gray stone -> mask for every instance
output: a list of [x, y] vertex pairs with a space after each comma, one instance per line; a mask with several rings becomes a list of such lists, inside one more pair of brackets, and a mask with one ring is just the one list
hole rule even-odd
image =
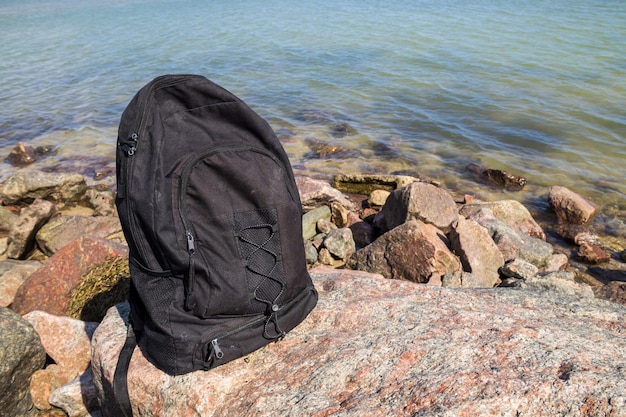
[[[482, 225], [480, 218], [481, 216], [492, 217], [525, 234], [544, 240], [546, 239], [545, 233], [541, 227], [534, 219], [526, 207], [516, 200], [502, 200], [493, 202], [481, 202], [466, 204], [459, 210], [460, 214], [467, 218], [472, 218]], [[485, 209], [490, 211], [481, 211]]]
[[452, 196], [446, 191], [431, 184], [422, 182], [415, 182], [407, 186], [393, 191], [389, 196], [380, 212], [376, 215], [375, 226], [384, 232], [392, 229], [410, 220], [419, 220], [431, 224], [445, 232], [449, 230], [452, 223], [458, 219], [458, 210]]
[[331, 212], [329, 206], [324, 205], [316, 208], [312, 210], [305, 213], [302, 218], [302, 231], [304, 239], [310, 239], [314, 237], [317, 233], [317, 223], [320, 219], [324, 219], [330, 221], [331, 216]]
[[432, 225], [426, 224], [418, 220], [411, 220], [391, 230], [380, 237], [371, 244], [352, 255], [346, 263], [346, 267], [381, 274], [386, 278], [405, 280], [421, 283], [425, 283], [431, 280], [440, 281], [441, 277], [449, 272], [461, 271], [461, 264], [457, 257], [451, 252], [446, 243], [447, 239], [443, 232]]
[[14, 213], [6, 207], [0, 205], [0, 232], [6, 232], [10, 231], [18, 217], [18, 215]]
[[304, 210], [309, 211], [322, 205], [328, 205], [332, 202], [337, 202], [352, 211], [355, 208], [353, 203], [340, 191], [332, 187], [328, 182], [304, 176], [296, 176], [296, 182]]
[[6, 254], [8, 258], [15, 259], [20, 259], [26, 256], [34, 249], [35, 243], [35, 237], [40, 228], [56, 213], [56, 208], [53, 203], [45, 200], [37, 199], [30, 205], [24, 208], [15, 222], [8, 238]]
[[93, 374], [90, 368], [78, 378], [77, 378], [57, 389], [52, 392], [49, 398], [50, 404], [61, 409], [66, 413], [68, 417], [86, 417], [90, 411], [94, 411], [99, 410], [98, 396], [97, 389], [93, 380]]
[[24, 201], [38, 199], [47, 199], [55, 201], [65, 202], [78, 201], [86, 189], [86, 183], [84, 177], [78, 174], [52, 173], [46, 173], [35, 170], [21, 170], [6, 181], [3, 187], [0, 191], [0, 196], [6, 205]]
[[342, 260], [345, 260], [355, 252], [355, 243], [353, 239], [351, 229], [347, 228], [342, 228], [340, 229], [334, 229], [329, 231], [323, 242], [324, 247], [335, 257]]
[[537, 275], [528, 279], [520, 281], [518, 287], [529, 289], [536, 289], [581, 297], [594, 298], [594, 292], [588, 284], [575, 282], [575, 273], [567, 271], [558, 271]]
[[[310, 272], [320, 295], [318, 305], [304, 322], [287, 334], [285, 339], [207, 372], [201, 371], [174, 377], [161, 373], [136, 350], [131, 361], [128, 378], [135, 417], [171, 416], [204, 417], [251, 415], [262, 417], [319, 416], [550, 416], [570, 417], [593, 416], [623, 416], [626, 405], [626, 307], [596, 299], [515, 289], [461, 290], [413, 284], [361, 272], [316, 268]], [[125, 320], [128, 310], [121, 307], [111, 309], [94, 335], [92, 369], [105, 416], [120, 416], [111, 410], [110, 388], [119, 352], [126, 338]]]
[[521, 279], [529, 279], [536, 275], [539, 271], [539, 268], [532, 264], [522, 259], [514, 259], [506, 263], [500, 270], [501, 274], [506, 277], [509, 277]]
[[339, 190], [350, 193], [364, 195], [369, 195], [372, 191], [380, 189], [391, 191], [401, 188], [419, 180], [418, 178], [410, 176], [396, 175], [380, 175], [358, 174], [337, 174], [333, 180], [333, 187]]
[[46, 353], [36, 332], [30, 324], [17, 314], [0, 306], [0, 416], [13, 416], [28, 417], [37, 415], [30, 393], [30, 379], [34, 372], [43, 367], [46, 359]]
[[308, 264], [314, 264], [318, 259], [318, 252], [315, 246], [311, 243], [309, 241], [305, 241], [304, 243], [305, 249], [305, 254], [306, 260]]

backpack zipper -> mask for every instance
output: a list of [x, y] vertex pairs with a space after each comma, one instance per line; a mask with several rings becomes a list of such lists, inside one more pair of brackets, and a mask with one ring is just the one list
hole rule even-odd
[[[287, 175], [284, 165], [275, 157], [270, 153], [262, 149], [255, 147], [254, 146], [224, 146], [208, 150], [196, 156], [185, 164], [180, 177], [180, 185], [178, 199], [180, 217], [183, 227], [187, 243], [187, 249], [189, 257], [188, 266], [188, 271], [186, 287], [185, 307], [188, 311], [194, 309], [196, 304], [193, 296], [194, 294], [195, 278], [194, 255], [196, 251], [195, 246], [195, 239], [193, 227], [188, 217], [185, 201], [186, 190], [190, 174], [193, 169], [200, 160], [219, 153], [229, 151], [253, 151], [270, 158], [277, 164], [283, 173], [283, 175]], [[290, 180], [286, 183], [293, 200], [294, 196]]]

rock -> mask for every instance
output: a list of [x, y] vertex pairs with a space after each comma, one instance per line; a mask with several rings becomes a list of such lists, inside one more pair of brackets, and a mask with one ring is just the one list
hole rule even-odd
[[22, 142], [19, 142], [12, 150], [6, 159], [6, 162], [19, 167], [28, 165], [36, 161], [36, 155], [35, 148], [32, 146]]
[[434, 226], [426, 224], [418, 220], [411, 220], [386, 233], [365, 248], [361, 249], [351, 256], [345, 264], [348, 268], [377, 273], [387, 278], [406, 280], [419, 283], [426, 283], [433, 279], [437, 280], [445, 274], [461, 270], [461, 264], [457, 258], [450, 250], [446, 244], [448, 240], [442, 232]]
[[324, 205], [307, 212], [303, 215], [302, 220], [303, 235], [304, 239], [310, 239], [314, 237], [317, 233], [317, 223], [320, 219], [324, 219], [330, 221], [331, 215], [330, 208], [326, 205]]
[[318, 251], [314, 245], [308, 241], [304, 241], [305, 251], [305, 255], [307, 263], [307, 264], [311, 265], [316, 263], [318, 259]]
[[44, 365], [46, 358], [46, 354], [38, 335], [31, 325], [20, 316], [8, 309], [0, 307], [0, 416], [21, 416], [28, 417], [36, 415], [30, 392], [30, 382], [32, 374]]
[[544, 274], [536, 275], [528, 279], [519, 281], [518, 287], [528, 289], [536, 289], [581, 297], [594, 298], [594, 292], [588, 284], [580, 283], [576, 282], [574, 273], [566, 271], [558, 271]]
[[610, 301], [624, 305], [626, 305], [626, 282], [611, 281], [606, 285], [594, 287], [594, 293], [596, 297], [602, 299]]
[[[320, 293], [318, 305], [306, 320], [288, 334], [285, 339], [208, 372], [200, 371], [173, 378], [159, 371], [146, 360], [137, 348], [131, 361], [128, 381], [135, 416], [308, 416], [352, 415], [357, 416], [541, 416], [622, 415], [626, 405], [626, 381], [622, 370], [626, 368], [626, 307], [600, 300], [559, 294], [549, 297], [540, 292], [509, 289], [469, 290], [461, 291], [383, 279], [372, 274], [319, 268], [312, 271], [313, 280]], [[99, 389], [103, 416], [120, 416], [112, 408], [111, 385], [119, 352], [125, 340], [127, 305], [111, 309], [96, 332], [92, 343], [94, 380]]]
[[347, 123], [343, 122], [341, 123], [336, 123], [332, 128], [330, 132], [333, 137], [336, 138], [342, 138], [346, 136], [353, 135], [357, 133], [355, 129]]
[[318, 220], [316, 224], [316, 228], [318, 233], [328, 234], [331, 230], [335, 230], [338, 228], [337, 227], [334, 223], [329, 220], [323, 218]]
[[[471, 217], [475, 220], [482, 224], [478, 217], [483, 213], [489, 213], [499, 220], [511, 227], [525, 234], [544, 240], [546, 239], [545, 232], [533, 218], [529, 211], [519, 202], [515, 200], [502, 200], [493, 202], [481, 202], [466, 204], [459, 210], [460, 214], [467, 218]], [[490, 212], [480, 211], [487, 208]]]
[[375, 190], [370, 193], [368, 201], [369, 206], [373, 208], [378, 209], [382, 207], [385, 203], [391, 192], [384, 190]]
[[[490, 236], [488, 231], [476, 222], [472, 220], [468, 220], [460, 217], [457, 222], [453, 224], [449, 237], [452, 248], [459, 257], [463, 266], [464, 271], [472, 273], [473, 277], [480, 278], [472, 282], [472, 287], [489, 288], [496, 286], [500, 283], [499, 272], [499, 268], [504, 265], [504, 259], [497, 246]], [[464, 282], [469, 283], [470, 279]]]
[[582, 196], [562, 186], [553, 186], [550, 190], [548, 199], [550, 204], [560, 221], [567, 223], [580, 225], [585, 224], [596, 214], [597, 208], [595, 204]]
[[580, 246], [577, 253], [579, 258], [586, 262], [594, 264], [605, 263], [609, 262], [611, 258], [611, 255], [598, 246], [594, 244], [583, 242]]
[[473, 173], [479, 182], [487, 183], [501, 187], [511, 191], [520, 191], [526, 184], [526, 178], [497, 169], [491, 169], [476, 163], [470, 163], [466, 168], [469, 172]]
[[397, 189], [390, 194], [385, 204], [374, 220], [374, 225], [384, 232], [393, 229], [409, 220], [416, 219], [435, 226], [445, 232], [449, 230], [452, 223], [458, 219], [458, 212], [456, 204], [450, 194], [444, 190], [428, 183], [420, 182], [414, 182], [407, 186]]
[[398, 175], [385, 175], [337, 174], [334, 178], [332, 182], [333, 187], [341, 191], [353, 194], [367, 195], [376, 190], [383, 190], [392, 191], [401, 188], [419, 180], [418, 178], [410, 176]]
[[331, 255], [341, 260], [345, 260], [355, 252], [355, 243], [353, 239], [351, 229], [347, 228], [340, 229], [334, 229], [329, 231], [323, 242], [323, 246], [328, 249]]
[[349, 217], [351, 212], [342, 204], [336, 201], [332, 201], [330, 204], [331, 214], [331, 220], [336, 226], [340, 228], [347, 227], [350, 225], [350, 221]]
[[339, 203], [350, 210], [354, 210], [354, 204], [343, 194], [338, 190], [332, 187], [328, 182], [319, 180], [304, 176], [297, 176], [295, 178], [304, 211], [309, 211], [322, 205], [328, 205], [329, 203], [334, 201]]
[[569, 262], [569, 259], [567, 255], [561, 253], [557, 253], [552, 255], [544, 269], [545, 272], [554, 272], [566, 269]]
[[14, 222], [18, 219], [18, 215], [12, 212], [11, 210], [4, 206], [0, 206], [0, 232], [8, 232], [12, 229]]
[[353, 239], [355, 243], [355, 249], [360, 249], [365, 247], [374, 241], [374, 230], [371, 224], [364, 221], [357, 221], [352, 223], [349, 227], [352, 232]]
[[127, 248], [104, 239], [85, 237], [76, 240], [62, 249], [47, 260], [43, 266], [29, 277], [19, 288], [12, 306], [13, 310], [22, 315], [35, 310], [45, 311], [51, 314], [63, 316], [67, 314], [70, 301], [70, 292], [80, 285], [82, 276], [98, 264], [106, 263], [109, 259], [122, 258], [126, 259], [128, 255]]
[[355, 158], [361, 156], [361, 151], [354, 149], [350, 149], [343, 146], [332, 143], [330, 143], [313, 138], [307, 137], [304, 141], [311, 151], [305, 155], [307, 158], [314, 159], [340, 159]]
[[86, 185], [84, 177], [78, 174], [54, 173], [46, 173], [35, 170], [21, 170], [6, 181], [3, 187], [0, 191], [0, 196], [5, 204], [12, 204], [24, 201], [38, 199], [44, 199], [62, 202], [72, 202], [77, 201], [86, 189]]
[[101, 191], [91, 188], [86, 191], [83, 198], [94, 210], [94, 216], [115, 216], [116, 212], [115, 203], [115, 195], [111, 190]]
[[89, 412], [98, 410], [99, 406], [97, 392], [93, 379], [93, 374], [90, 367], [79, 377], [55, 390], [50, 394], [49, 401], [50, 404], [63, 410], [68, 417], [83, 417], [87, 416]]
[[48, 355], [55, 363], [36, 372], [31, 383], [31, 392], [34, 404], [41, 410], [49, 410], [51, 406], [48, 400], [52, 392], [83, 374], [89, 367], [91, 356], [90, 343], [93, 333], [97, 327], [97, 323], [88, 323], [67, 317], [56, 316], [40, 311], [33, 311], [23, 316], [35, 328]]
[[56, 213], [56, 208], [53, 203], [45, 200], [37, 199], [30, 205], [24, 208], [15, 222], [9, 234], [6, 254], [8, 258], [15, 259], [21, 259], [25, 257], [34, 249], [35, 243], [35, 237], [40, 228]]
[[539, 271], [539, 268], [532, 264], [521, 259], [514, 259], [506, 263], [500, 270], [501, 274], [506, 277], [521, 279], [529, 279], [536, 275]]
[[9, 307], [13, 301], [18, 289], [28, 277], [43, 265], [37, 261], [25, 261], [5, 260], [0, 262], [0, 307]]
[[65, 246], [78, 238], [85, 236], [89, 236], [99, 238], [106, 238], [114, 234], [122, 231], [120, 222], [118, 217], [99, 217], [75, 215], [60, 215], [54, 217], [40, 229], [36, 236], [37, 245], [45, 255], [51, 256]]
[[321, 248], [319, 252], [318, 259], [321, 264], [331, 266], [339, 266], [342, 262], [336, 259], [335, 259], [327, 248]]

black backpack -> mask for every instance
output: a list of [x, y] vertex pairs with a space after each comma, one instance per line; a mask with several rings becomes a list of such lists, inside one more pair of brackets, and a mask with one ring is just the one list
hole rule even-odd
[[[192, 75], [164, 75], [156, 78], [140, 90], [126, 108], [120, 121], [116, 159], [117, 171], [117, 206], [124, 234], [129, 246], [131, 279], [129, 335], [116, 370], [114, 391], [118, 396], [127, 397], [125, 373], [136, 341], [145, 357], [161, 370], [172, 375], [210, 369], [247, 354], [273, 341], [278, 340], [305, 319], [317, 302], [317, 293], [307, 272], [302, 234], [302, 207], [291, 167], [285, 151], [268, 123], [234, 95], [202, 76]], [[116, 398], [117, 402], [126, 403], [128, 398]]]

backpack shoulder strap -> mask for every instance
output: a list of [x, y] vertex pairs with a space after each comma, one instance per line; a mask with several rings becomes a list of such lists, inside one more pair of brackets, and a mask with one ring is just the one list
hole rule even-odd
[[117, 406], [124, 417], [132, 417], [132, 409], [128, 390], [127, 375], [131, 358], [137, 344], [135, 335], [131, 324], [129, 322], [128, 327], [126, 341], [119, 355], [118, 361], [114, 375], [113, 386], [113, 393]]

